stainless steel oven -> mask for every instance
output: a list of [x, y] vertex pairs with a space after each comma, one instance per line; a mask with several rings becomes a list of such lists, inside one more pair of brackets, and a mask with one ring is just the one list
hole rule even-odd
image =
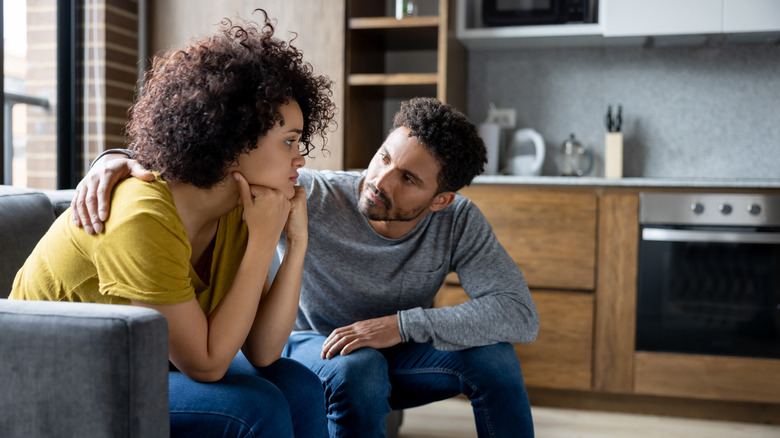
[[780, 196], [738, 194], [641, 193], [636, 342], [636, 350], [755, 357], [780, 358]]

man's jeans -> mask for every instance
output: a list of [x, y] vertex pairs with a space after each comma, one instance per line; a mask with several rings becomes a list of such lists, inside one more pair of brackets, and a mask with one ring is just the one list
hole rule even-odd
[[199, 383], [176, 371], [169, 372], [169, 399], [172, 437], [267, 437], [272, 438], [295, 437], [308, 438], [313, 437], [322, 438], [327, 437], [323, 391], [319, 379], [307, 368], [292, 360], [283, 358], [264, 368], [254, 368], [240, 351], [222, 380], [212, 383]]
[[466, 395], [471, 401], [479, 437], [533, 437], [533, 426], [528, 396], [524, 384], [519, 361], [511, 344], [503, 343], [457, 351], [439, 351], [427, 344], [407, 343], [381, 350], [361, 348], [345, 356], [337, 356], [329, 360], [320, 358], [325, 336], [309, 333], [293, 333], [288, 342], [282, 355], [296, 360], [307, 366], [319, 376], [324, 385], [327, 408], [328, 426], [331, 438], [350, 437], [383, 437], [385, 432], [385, 417], [391, 410], [415, 407], [461, 394]]

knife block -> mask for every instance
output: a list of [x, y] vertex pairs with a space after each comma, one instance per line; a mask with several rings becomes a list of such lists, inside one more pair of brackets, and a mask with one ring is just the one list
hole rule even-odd
[[622, 178], [623, 174], [623, 137], [622, 132], [607, 132], [605, 139], [605, 149], [604, 160], [605, 178]]

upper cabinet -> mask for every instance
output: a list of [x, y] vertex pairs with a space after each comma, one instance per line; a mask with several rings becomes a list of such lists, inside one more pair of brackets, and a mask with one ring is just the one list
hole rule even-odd
[[731, 33], [746, 32], [772, 32], [780, 30], [780, 1], [774, 0], [724, 0], [723, 5], [723, 32]]
[[600, 5], [599, 22], [605, 37], [672, 35], [719, 33], [722, 29], [723, 13], [723, 0], [601, 0]]
[[611, 37], [734, 33], [749, 32], [770, 32], [780, 30], [780, 0], [655, 0], [651, 2], [643, 0], [601, 0], [599, 19], [604, 36]]
[[739, 34], [738, 41], [750, 41], [746, 34], [755, 35], [754, 41], [777, 41], [780, 30], [780, 0], [602, 0], [589, 2], [597, 19], [592, 23], [572, 23], [549, 25], [535, 25], [500, 27], [484, 27], [481, 16], [482, 0], [458, 0], [457, 36], [469, 49], [504, 48], [556, 47], [632, 45], [643, 44], [648, 37], [685, 36], [702, 36], [688, 41], [704, 41], [706, 36], [731, 34]]

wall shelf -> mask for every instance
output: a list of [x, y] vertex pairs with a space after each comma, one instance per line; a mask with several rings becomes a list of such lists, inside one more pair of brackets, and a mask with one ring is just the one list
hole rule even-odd
[[402, 73], [398, 74], [351, 74], [348, 79], [348, 85], [353, 86], [387, 86], [410, 85], [426, 85], [424, 84], [436, 85], [439, 79], [437, 73]]
[[388, 2], [348, 0], [347, 4], [346, 85], [345, 153], [344, 169], [366, 168], [377, 148], [382, 144], [401, 101], [420, 96], [432, 96], [465, 111], [465, 50], [455, 38], [455, 25], [454, 0], [420, 0], [420, 16], [397, 19], [387, 9]]
[[438, 27], [440, 21], [438, 16], [420, 16], [416, 17], [409, 17], [399, 20], [393, 17], [358, 17], [350, 18], [349, 23], [349, 29], [383, 29], [404, 28], [427, 27]]

